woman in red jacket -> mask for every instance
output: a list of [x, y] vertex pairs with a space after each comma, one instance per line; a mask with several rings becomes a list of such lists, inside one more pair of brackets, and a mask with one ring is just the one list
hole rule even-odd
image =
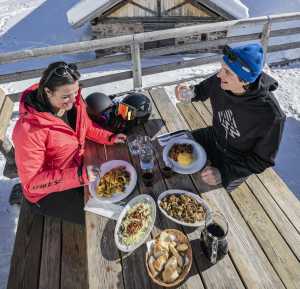
[[126, 141], [126, 136], [122, 134], [114, 134], [101, 128], [92, 122], [87, 114], [85, 103], [82, 98], [78, 80], [80, 75], [75, 65], [69, 65], [64, 62], [51, 63], [44, 72], [39, 84], [34, 85], [23, 92], [20, 102], [20, 115], [13, 132], [13, 139], [15, 150], [15, 155], [18, 172], [22, 185], [24, 195], [35, 213], [52, 216], [77, 223], [84, 224], [84, 213], [83, 186], [88, 183], [87, 169], [83, 164], [83, 159], [85, 139], [89, 139], [98, 143], [110, 145]]

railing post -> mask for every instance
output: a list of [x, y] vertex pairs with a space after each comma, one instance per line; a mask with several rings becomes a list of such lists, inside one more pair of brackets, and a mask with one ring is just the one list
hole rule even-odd
[[132, 64], [133, 82], [133, 86], [134, 90], [137, 89], [141, 89], [142, 87], [142, 74], [141, 61], [140, 50], [140, 46], [138, 42], [133, 42], [131, 45], [131, 52]]
[[271, 30], [271, 20], [270, 16], [266, 16], [268, 17], [267, 23], [264, 24], [263, 27], [261, 35], [261, 42], [264, 50], [265, 58], [265, 63], [267, 63], [267, 54], [269, 39], [270, 34]]

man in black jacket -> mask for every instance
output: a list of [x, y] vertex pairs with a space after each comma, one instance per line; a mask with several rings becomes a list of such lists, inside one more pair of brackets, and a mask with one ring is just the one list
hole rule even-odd
[[233, 48], [225, 45], [222, 67], [218, 73], [195, 86], [187, 88], [186, 84], [181, 84], [176, 87], [176, 98], [181, 101], [183, 97], [182, 91], [189, 92], [188, 89], [192, 89], [193, 93], [192, 101], [204, 101], [209, 98], [213, 112], [213, 126], [193, 131], [194, 138], [205, 148], [212, 165], [205, 168], [201, 173], [204, 181], [210, 185], [217, 185], [221, 183], [230, 192], [243, 182], [251, 173], [261, 173], [267, 168], [274, 165], [274, 161], [281, 140], [285, 117], [272, 92], [278, 87], [278, 82], [262, 71], [264, 60], [264, 53], [260, 44], [250, 44]]

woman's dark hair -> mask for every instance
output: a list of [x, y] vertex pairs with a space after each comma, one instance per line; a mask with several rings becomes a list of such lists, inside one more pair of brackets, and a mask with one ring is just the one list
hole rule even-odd
[[54, 91], [59, 87], [68, 84], [72, 84], [79, 80], [80, 74], [78, 70], [76, 65], [72, 64], [68, 64], [65, 62], [54, 62], [49, 65], [45, 71], [44, 71], [39, 83], [38, 94], [39, 101], [43, 102], [48, 106], [50, 105], [48, 98], [45, 92], [46, 86], [49, 90]]

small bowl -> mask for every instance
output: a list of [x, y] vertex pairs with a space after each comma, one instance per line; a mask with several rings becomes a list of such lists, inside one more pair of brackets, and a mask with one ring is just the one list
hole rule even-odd
[[[174, 236], [180, 243], [184, 243], [188, 245], [188, 249], [187, 250], [186, 255], [189, 261], [189, 262], [184, 268], [179, 277], [172, 283], [166, 283], [159, 279], [154, 277], [151, 272], [148, 265], [148, 260], [150, 256], [148, 250], [146, 253], [145, 261], [146, 267], [148, 274], [153, 282], [161, 286], [169, 288], [172, 287], [176, 286], [183, 282], [186, 278], [191, 268], [192, 262], [192, 249], [189, 241], [186, 235], [180, 231], [175, 229], [167, 229], [163, 231]], [[158, 239], [160, 235], [160, 234], [156, 236], [154, 240]]]

